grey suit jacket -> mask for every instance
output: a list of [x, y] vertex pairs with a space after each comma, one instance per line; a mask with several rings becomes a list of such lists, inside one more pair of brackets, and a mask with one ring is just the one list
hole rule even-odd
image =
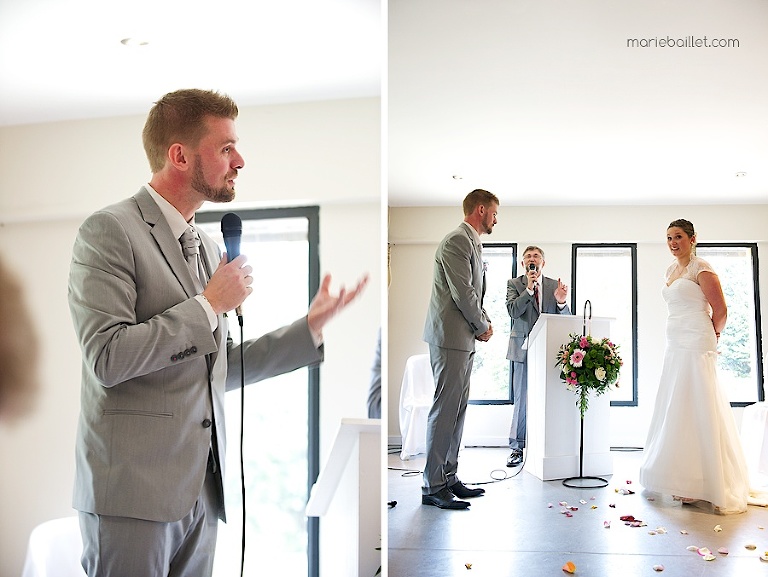
[[429, 343], [445, 348], [467, 351], [473, 351], [475, 347], [475, 337], [484, 333], [489, 329], [491, 322], [481, 305], [482, 295], [483, 269], [482, 256], [466, 223], [462, 223], [459, 227], [447, 235], [439, 245], [435, 255], [434, 268], [434, 281], [422, 339]]
[[[512, 325], [509, 340], [507, 359], [517, 362], [525, 362], [527, 353], [523, 346], [524, 341], [528, 336], [533, 326], [538, 319], [540, 312], [536, 310], [533, 297], [527, 290], [527, 278], [524, 274], [508, 280], [506, 304], [508, 313], [512, 319]], [[558, 285], [557, 281], [548, 277], [542, 277], [541, 289], [542, 293], [542, 312], [548, 314], [572, 314], [568, 306], [558, 308], [554, 293]]]
[[[70, 311], [82, 351], [81, 408], [76, 445], [76, 474], [73, 504], [76, 509], [92, 513], [168, 522], [178, 520], [190, 511], [203, 485], [214, 424], [221, 457], [225, 452], [224, 392], [239, 385], [239, 347], [234, 347], [229, 335], [226, 315], [219, 315], [217, 330], [212, 333], [205, 311], [195, 299], [194, 282], [179, 245], [159, 208], [144, 187], [135, 196], [93, 214], [82, 224], [74, 245], [69, 282]], [[315, 347], [305, 318], [244, 345], [246, 384], [322, 361], [324, 351]], [[220, 259], [219, 247], [205, 234], [201, 234], [205, 265], [212, 274]]]

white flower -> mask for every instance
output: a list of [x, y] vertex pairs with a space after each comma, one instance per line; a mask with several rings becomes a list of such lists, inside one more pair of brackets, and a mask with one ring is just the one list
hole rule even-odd
[[604, 380], [606, 376], [606, 372], [604, 368], [602, 367], [597, 367], [595, 370], [595, 375], [598, 380], [602, 382]]

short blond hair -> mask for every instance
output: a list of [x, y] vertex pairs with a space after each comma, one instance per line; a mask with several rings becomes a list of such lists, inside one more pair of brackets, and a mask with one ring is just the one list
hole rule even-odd
[[482, 189], [475, 189], [466, 196], [463, 202], [463, 211], [465, 216], [472, 214], [476, 207], [480, 205], [487, 207], [494, 203], [498, 206], [500, 204], [498, 198], [494, 194]]
[[142, 134], [145, 151], [153, 174], [159, 172], [165, 164], [169, 147], [176, 142], [181, 142], [195, 147], [204, 135], [206, 130], [205, 119], [210, 116], [221, 118], [237, 119], [238, 109], [236, 104], [229, 96], [213, 91], [194, 89], [183, 89], [167, 94], [155, 103], [148, 115]]

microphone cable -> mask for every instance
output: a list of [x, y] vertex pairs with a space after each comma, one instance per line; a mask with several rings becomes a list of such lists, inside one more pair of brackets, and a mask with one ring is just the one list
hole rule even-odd
[[241, 559], [241, 565], [240, 576], [244, 577], [244, 567], [246, 544], [246, 494], [244, 464], [244, 417], [245, 413], [244, 408], [245, 401], [244, 364], [244, 339], [243, 318], [242, 314], [237, 314], [240, 330], [240, 399], [241, 403], [240, 408], [240, 465], [241, 487], [242, 509]]
[[[244, 335], [242, 310], [241, 305], [236, 307], [235, 311], [240, 329], [240, 418], [240, 466], [242, 510], [241, 559], [241, 565], [240, 576], [244, 577], [244, 571], [246, 540], [246, 496], [244, 462], [244, 425], [245, 408], [244, 356]], [[229, 263], [240, 255], [240, 246], [242, 234], [242, 220], [236, 213], [226, 213], [221, 220], [221, 230]]]

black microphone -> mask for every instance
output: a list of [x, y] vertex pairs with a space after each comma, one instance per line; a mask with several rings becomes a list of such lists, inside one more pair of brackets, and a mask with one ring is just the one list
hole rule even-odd
[[[222, 217], [221, 224], [221, 228], [227, 254], [228, 263], [240, 255], [240, 247], [242, 232], [242, 223], [240, 217], [234, 213], [227, 213]], [[241, 306], [237, 306], [235, 311], [242, 324], [242, 313]]]
[[528, 264], [528, 270], [532, 271], [536, 271], [536, 264], [532, 262]]
[[221, 224], [221, 228], [228, 257], [229, 262], [235, 259], [240, 253], [240, 247], [242, 232], [242, 225], [240, 217], [234, 213], [227, 213], [222, 217]]

